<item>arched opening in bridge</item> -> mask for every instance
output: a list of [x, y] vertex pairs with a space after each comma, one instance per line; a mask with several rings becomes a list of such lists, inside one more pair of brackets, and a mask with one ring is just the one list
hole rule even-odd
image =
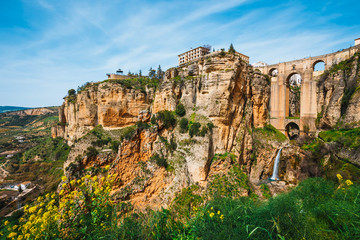
[[324, 71], [325, 69], [325, 62], [323, 60], [319, 60], [315, 62], [314, 61], [313, 67], [313, 71]]
[[294, 122], [290, 122], [290, 123], [286, 125], [286, 134], [287, 136], [290, 140], [295, 139], [300, 136], [300, 130], [299, 126], [295, 123]]
[[287, 89], [286, 98], [286, 117], [289, 118], [299, 118], [300, 116], [300, 95], [301, 85], [302, 79], [300, 74], [296, 73], [293, 73], [288, 76], [286, 84]]
[[273, 77], [277, 77], [278, 75], [278, 69], [274, 68], [272, 68], [271, 70], [270, 68], [269, 75], [269, 76]]

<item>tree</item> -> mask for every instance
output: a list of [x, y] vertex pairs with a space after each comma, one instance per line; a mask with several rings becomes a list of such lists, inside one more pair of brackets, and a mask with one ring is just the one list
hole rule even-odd
[[156, 71], [153, 69], [152, 70], [152, 66], [149, 70], [149, 77], [151, 78], [155, 78]]
[[68, 96], [74, 96], [76, 93], [77, 92], [73, 89], [69, 89], [71, 90], [68, 90]]
[[232, 43], [231, 44], [229, 48], [228, 52], [234, 54], [235, 52], [235, 50]]
[[143, 71], [139, 70], [139, 77], [142, 77], [142, 72]]
[[160, 64], [157, 70], [156, 76], [158, 79], [162, 79], [164, 72], [162, 70]]

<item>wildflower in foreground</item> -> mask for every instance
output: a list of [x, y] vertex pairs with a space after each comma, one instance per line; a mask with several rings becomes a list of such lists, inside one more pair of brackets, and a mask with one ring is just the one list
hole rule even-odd
[[338, 174], [336, 175], [339, 181], [340, 181], [344, 178], [340, 175], [342, 174]]
[[348, 179], [348, 180], [345, 181], [348, 186], [352, 185], [354, 183], [352, 181]]
[[215, 213], [212, 212], [209, 214], [210, 218], [213, 218], [215, 214]]

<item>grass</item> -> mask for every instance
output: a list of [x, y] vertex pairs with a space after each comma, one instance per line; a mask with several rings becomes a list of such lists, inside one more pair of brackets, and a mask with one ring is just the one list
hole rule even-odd
[[262, 128], [258, 128], [254, 129], [255, 134], [256, 134], [258, 139], [266, 139], [281, 142], [283, 142], [287, 140], [286, 136], [283, 134], [273, 126], [269, 124], [267, 124]]
[[355, 128], [351, 129], [345, 129], [335, 130], [323, 131], [319, 133], [319, 137], [320, 137], [326, 142], [335, 142], [347, 148], [351, 149], [355, 149], [360, 147], [360, 128]]
[[[72, 207], [72, 211], [69, 216], [60, 211], [53, 214], [60, 214], [60, 221], [54, 221], [52, 226], [61, 228], [45, 228], [41, 233], [47, 236], [60, 237], [64, 232], [68, 234], [68, 239], [98, 239], [102, 237], [106, 239], [234, 239], [351, 239], [357, 239], [360, 234], [360, 208], [359, 204], [360, 186], [342, 179], [336, 182], [317, 178], [311, 178], [301, 182], [298, 186], [288, 193], [283, 193], [264, 201], [254, 197], [244, 197], [234, 194], [230, 197], [226, 196], [218, 196], [210, 197], [200, 194], [201, 187], [195, 185], [185, 188], [176, 197], [168, 209], [161, 209], [157, 211], [147, 210], [141, 212], [133, 211], [131, 206], [123, 202], [117, 204], [107, 200], [105, 205], [103, 195], [94, 195], [88, 208], [81, 210], [82, 205], [77, 205], [77, 201], [72, 201], [71, 195], [62, 195], [61, 199], [69, 199], [64, 208]], [[19, 216], [7, 219], [11, 222], [5, 227], [2, 220], [1, 231], [9, 235], [9, 228], [18, 223]], [[93, 196], [92, 191], [98, 191], [94, 184], [94, 189], [90, 188], [81, 191], [87, 191]], [[83, 223], [78, 221], [71, 222], [72, 217], [76, 219], [83, 219]], [[66, 221], [67, 225], [55, 225]], [[265, 186], [263, 192], [268, 192]]]

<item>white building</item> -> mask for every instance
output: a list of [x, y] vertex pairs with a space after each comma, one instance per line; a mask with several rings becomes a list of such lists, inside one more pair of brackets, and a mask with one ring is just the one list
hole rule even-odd
[[194, 49], [192, 49], [186, 52], [179, 55], [178, 54], [179, 62], [179, 66], [180, 66], [188, 62], [192, 61], [205, 55], [209, 53], [210, 49], [205, 47], [198, 47]]

